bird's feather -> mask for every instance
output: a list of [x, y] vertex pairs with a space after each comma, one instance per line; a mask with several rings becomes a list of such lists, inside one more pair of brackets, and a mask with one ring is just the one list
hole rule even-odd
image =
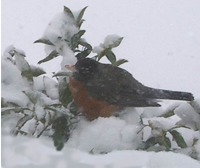
[[125, 70], [122, 69], [111, 65], [107, 65], [101, 64], [98, 68], [102, 69], [100, 70], [102, 71], [98, 71], [92, 79], [87, 81], [86, 86], [86, 88], [92, 98], [103, 101], [110, 104], [118, 105], [122, 107], [137, 107], [156, 106], [161, 106], [155, 101], [156, 100], [144, 98], [142, 94], [141, 87], [143, 85], [133, 78], [131, 74]]

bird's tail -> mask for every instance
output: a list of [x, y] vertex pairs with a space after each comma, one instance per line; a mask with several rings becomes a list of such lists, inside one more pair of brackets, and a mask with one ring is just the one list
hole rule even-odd
[[158, 99], [162, 99], [177, 100], [191, 101], [194, 100], [194, 97], [192, 93], [186, 92], [173, 91], [167, 90], [157, 89], [151, 88], [147, 88], [146, 92], [144, 94], [145, 97], [149, 98]]

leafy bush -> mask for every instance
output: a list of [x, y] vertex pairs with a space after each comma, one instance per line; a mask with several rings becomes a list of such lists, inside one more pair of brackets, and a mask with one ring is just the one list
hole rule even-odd
[[[30, 65], [25, 58], [26, 56], [24, 52], [11, 46], [6, 50], [2, 60], [2, 122], [4, 127], [11, 127], [12, 134], [16, 135], [20, 134], [28, 136], [32, 136], [38, 138], [42, 136], [47, 136], [53, 139], [56, 149], [61, 150], [70, 137], [71, 133], [75, 128], [80, 119], [79, 118], [82, 114], [79, 113], [74, 103], [68, 86], [69, 72], [65, 69], [65, 65], [69, 64], [73, 64], [78, 60], [89, 56], [99, 61], [105, 56], [112, 65], [119, 66], [128, 61], [124, 59], [117, 60], [116, 56], [113, 51], [114, 48], [119, 46], [123, 38], [116, 35], [111, 35], [106, 37], [103, 43], [98, 46], [93, 48], [83, 37], [86, 31], [81, 29], [84, 13], [87, 7], [78, 12], [74, 13], [68, 8], [64, 6], [64, 11], [53, 20], [48, 26], [43, 37], [33, 43], [41, 43], [45, 44], [46, 57], [37, 63], [40, 64], [50, 61], [59, 56], [63, 57], [61, 65], [61, 70], [53, 75], [53, 79], [43, 75], [45, 71], [39, 67]], [[160, 151], [164, 150], [184, 153], [198, 160], [198, 155], [197, 144], [200, 138], [199, 132], [200, 126], [200, 104], [197, 100], [190, 103], [185, 103], [166, 110], [164, 114], [148, 118], [144, 113], [140, 116], [141, 120], [140, 124], [141, 130], [137, 133], [142, 132], [143, 138], [140, 146], [137, 150]], [[192, 143], [188, 145], [182, 133], [186, 130], [190, 130], [197, 136], [191, 137]], [[167, 123], [175, 116], [181, 117], [178, 123], [171, 124]]]
[[[74, 126], [78, 119], [77, 118], [80, 114], [75, 106], [72, 102], [72, 97], [68, 87], [68, 80], [69, 72], [65, 72], [64, 65], [60, 71], [52, 76], [57, 77], [57, 81], [54, 80], [46, 76], [41, 77], [45, 72], [44, 70], [38, 67], [29, 65], [25, 58], [26, 57], [24, 52], [11, 46], [5, 51], [3, 59], [4, 59], [3, 63], [8, 64], [8, 66], [3, 67], [3, 73], [5, 77], [2, 80], [3, 85], [9, 89], [7, 90], [11, 92], [10, 85], [14, 85], [19, 80], [23, 83], [26, 83], [26, 89], [22, 88], [17, 89], [17, 96], [22, 96], [23, 98], [19, 101], [24, 101], [26, 98], [26, 104], [18, 103], [10, 97], [2, 97], [2, 119], [6, 121], [9, 116], [13, 118], [13, 114], [22, 114], [12, 130], [12, 134], [16, 135], [20, 134], [32, 136], [39, 138], [42, 135], [47, 135], [53, 138], [55, 146], [58, 150], [62, 149], [63, 145], [68, 139], [70, 135], [70, 131], [73, 130]], [[81, 59], [86, 57], [92, 52], [92, 46], [83, 39], [82, 37], [86, 31], [84, 30], [79, 30], [84, 20], [82, 18], [87, 7], [83, 8], [78, 14], [76, 18], [69, 8], [64, 7], [64, 12], [59, 16], [60, 22], [59, 24], [52, 22], [47, 28], [46, 34], [40, 39], [35, 41], [34, 43], [42, 43], [46, 45], [48, 55], [37, 63], [40, 64], [50, 61], [59, 56]], [[117, 47], [121, 42], [123, 38], [119, 38], [115, 36], [116, 40], [110, 43], [108, 38], [109, 45], [101, 46], [102, 50], [94, 58], [100, 60], [104, 55], [114, 64], [118, 66], [127, 60], [116, 60], [116, 57], [112, 51], [112, 48]], [[12, 83], [7, 83], [7, 71], [10, 67], [14, 67], [14, 70], [10, 73], [16, 74], [16, 70], [20, 79], [9, 81]], [[22, 129], [27, 124], [29, 128], [26, 131]], [[70, 64], [67, 60], [63, 65]], [[55, 29], [58, 34], [53, 34]]]

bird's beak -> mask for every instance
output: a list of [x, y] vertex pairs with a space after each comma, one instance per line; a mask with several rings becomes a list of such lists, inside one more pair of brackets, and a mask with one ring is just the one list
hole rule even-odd
[[75, 67], [75, 65], [66, 65], [65, 68], [73, 72], [76, 72], [77, 70]]

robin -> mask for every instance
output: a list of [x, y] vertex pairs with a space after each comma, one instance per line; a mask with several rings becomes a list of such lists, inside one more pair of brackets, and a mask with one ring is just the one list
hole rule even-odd
[[110, 117], [113, 112], [120, 111], [127, 107], [159, 107], [162, 105], [158, 104], [158, 99], [162, 99], [179, 100], [191, 101], [195, 99], [192, 94], [187, 92], [183, 92], [173, 91], [168, 90], [156, 89], [145, 86], [139, 82], [127, 71], [121, 68], [108, 64], [103, 64], [94, 60], [90, 58], [80, 59], [74, 66], [67, 66], [67, 68], [72, 70], [73, 72], [72, 76], [70, 77], [69, 86], [71, 92], [74, 99], [74, 103], [79, 107], [80, 112], [82, 112], [89, 120], [93, 120], [99, 117]]

